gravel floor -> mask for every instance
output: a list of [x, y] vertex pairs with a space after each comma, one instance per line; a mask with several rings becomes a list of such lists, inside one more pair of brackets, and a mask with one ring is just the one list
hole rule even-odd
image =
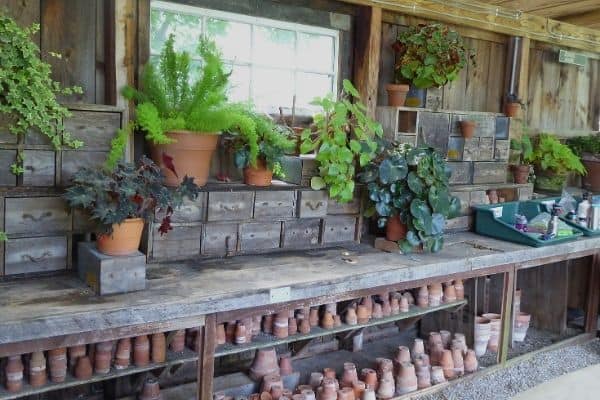
[[600, 340], [597, 339], [587, 344], [571, 346], [538, 355], [528, 360], [482, 377], [465, 381], [452, 385], [438, 393], [415, 398], [421, 400], [507, 400], [518, 393], [531, 388], [543, 382], [584, 367], [600, 363]]

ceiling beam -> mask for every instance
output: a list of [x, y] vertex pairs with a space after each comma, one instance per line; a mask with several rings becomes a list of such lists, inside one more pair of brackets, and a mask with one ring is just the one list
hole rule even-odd
[[560, 18], [561, 21], [572, 24], [586, 27], [596, 29], [600, 28], [600, 9], [590, 12], [586, 12], [578, 14], [570, 15]]
[[571, 0], [483, 0], [483, 2], [494, 5], [498, 5], [503, 7], [535, 14], [544, 17], [555, 18], [566, 15], [586, 12], [598, 9], [600, 6], [598, 0], [579, 0], [575, 1]]
[[514, 10], [501, 7], [497, 11], [490, 6], [479, 1], [451, 0], [341, 0], [344, 2], [381, 8], [403, 14], [407, 14], [452, 24], [462, 25], [512, 36], [520, 36], [529, 38], [533, 40], [600, 53], [600, 32], [595, 30], [526, 13], [519, 13]]

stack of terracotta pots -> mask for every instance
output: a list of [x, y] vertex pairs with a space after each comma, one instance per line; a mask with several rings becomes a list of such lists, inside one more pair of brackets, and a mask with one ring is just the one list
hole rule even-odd
[[501, 328], [501, 314], [491, 313], [482, 314], [482, 317], [490, 320], [490, 338], [488, 342], [487, 349], [493, 352], [498, 352], [499, 341]]
[[159, 385], [158, 380], [152, 378], [148, 378], [144, 383], [140, 396], [139, 395], [139, 400], [161, 400], [162, 398]]
[[475, 317], [474, 340], [474, 347], [476, 355], [479, 357], [483, 356], [486, 352], [491, 335], [491, 322], [489, 319], [482, 317]]
[[249, 371], [250, 378], [256, 381], [259, 381], [268, 375], [278, 375], [280, 372], [279, 365], [277, 361], [277, 357], [276, 352], [274, 348], [266, 348], [262, 349], [258, 349]]
[[446, 303], [451, 303], [456, 301], [457, 299], [456, 291], [453, 282], [448, 282], [444, 285], [443, 298], [443, 302]]
[[513, 330], [513, 340], [520, 342], [524, 341], [527, 333], [528, 327], [529, 329], [531, 319], [531, 315], [520, 311], [516, 315]]
[[443, 291], [442, 284], [438, 283], [434, 284], [429, 285], [428, 290], [428, 299], [429, 297], [428, 305], [431, 307], [436, 307], [440, 305], [442, 301], [443, 293]]

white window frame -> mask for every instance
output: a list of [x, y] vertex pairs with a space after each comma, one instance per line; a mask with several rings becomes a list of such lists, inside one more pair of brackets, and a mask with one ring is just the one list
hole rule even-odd
[[[339, 30], [295, 23], [216, 10], [159, 0], [151, 0], [151, 10], [157, 9], [174, 13], [192, 15], [201, 18], [201, 33], [206, 34], [207, 18], [213, 18], [249, 24], [251, 31], [250, 49], [251, 61], [241, 61], [234, 59], [224, 59], [225, 63], [234, 66], [244, 66], [250, 69], [249, 100], [254, 100], [253, 85], [254, 67], [263, 67], [291, 71], [294, 77], [294, 92], [296, 94], [298, 73], [312, 73], [332, 77], [332, 92], [335, 99], [337, 95], [337, 91], [339, 75]], [[296, 53], [300, 33], [323, 35], [333, 37], [333, 52], [332, 56], [333, 64], [328, 71], [294, 67], [277, 67], [253, 61], [254, 29], [258, 26], [283, 29], [293, 31], [295, 35]], [[271, 105], [271, 109], [263, 110], [272, 113], [276, 113], [279, 106], [290, 110], [292, 106], [290, 98], [290, 105]], [[297, 107], [296, 114], [301, 115], [312, 115], [308, 109]], [[151, 53], [150, 56], [157, 56], [157, 53]], [[193, 53], [191, 58], [195, 60]], [[323, 92], [322, 96], [328, 94]]]

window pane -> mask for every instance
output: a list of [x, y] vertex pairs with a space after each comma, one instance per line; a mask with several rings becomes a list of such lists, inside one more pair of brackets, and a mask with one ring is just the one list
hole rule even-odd
[[195, 54], [201, 32], [201, 18], [197, 16], [170, 12], [157, 9], [151, 10], [151, 40], [150, 38], [151, 53], [159, 54], [165, 42], [171, 33], [175, 35], [175, 49], [180, 51], [184, 50], [189, 52]]
[[255, 63], [262, 65], [281, 67], [293, 67], [294, 63], [295, 45], [295, 31], [259, 26], [255, 26], [254, 31], [254, 38], [253, 59]]
[[316, 107], [308, 104], [316, 97], [323, 97], [332, 91], [333, 80], [332, 76], [328, 75], [309, 73], [299, 73], [297, 75], [297, 85], [296, 83], [297, 91], [297, 103], [299, 107], [312, 109]]
[[262, 109], [269, 109], [272, 107], [276, 108], [280, 106], [284, 106], [291, 107], [293, 98], [293, 72], [291, 71], [263, 68], [255, 68], [253, 78], [253, 99], [256, 106]]
[[250, 99], [250, 94], [249, 90], [250, 86], [250, 69], [248, 66], [244, 66], [234, 65], [232, 71], [230, 78], [229, 77], [230, 86], [228, 94], [231, 101], [242, 101], [244, 102]]
[[299, 68], [327, 72], [332, 72], [334, 68], [333, 60], [334, 56], [334, 38], [330, 36], [304, 33], [299, 33], [298, 40], [298, 49], [297, 64]]
[[250, 61], [251, 35], [251, 28], [249, 24], [235, 22], [212, 18], [207, 19], [207, 32], [215, 41], [218, 47], [226, 60], [242, 61], [246, 62]]

